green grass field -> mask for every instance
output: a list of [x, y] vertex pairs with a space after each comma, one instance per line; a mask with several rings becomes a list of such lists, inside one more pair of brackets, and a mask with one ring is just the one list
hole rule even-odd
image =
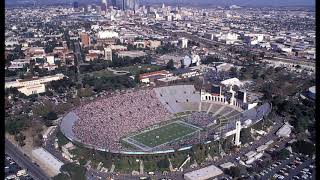
[[184, 124], [178, 122], [174, 122], [169, 124], [168, 124], [152, 130], [136, 135], [130, 138], [132, 139], [151, 148], [153, 148], [162, 144], [176, 140], [184, 136], [194, 133], [199, 130], [201, 129], [190, 125]]

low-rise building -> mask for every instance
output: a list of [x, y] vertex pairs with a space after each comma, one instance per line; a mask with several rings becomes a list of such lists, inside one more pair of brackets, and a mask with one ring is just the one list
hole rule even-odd
[[141, 51], [121, 51], [117, 53], [118, 57], [122, 57], [120, 58], [127, 57], [134, 58], [138, 57], [142, 57], [147, 55], [145, 52]]
[[26, 65], [30, 63], [30, 59], [18, 59], [11, 61], [11, 63], [9, 67], [8, 68], [9, 70], [24, 69], [22, 68], [26, 67]]
[[34, 85], [30, 85], [16, 89], [20, 92], [26, 95], [27, 96], [33, 95], [34, 94], [38, 94], [46, 92], [46, 89], [44, 84], [38, 84]]
[[212, 165], [193, 171], [189, 172], [184, 174], [184, 178], [187, 180], [204, 180], [208, 179], [213, 178], [222, 174], [223, 174], [223, 171], [217, 167], [213, 165]]
[[165, 78], [170, 77], [173, 75], [173, 74], [168, 71], [163, 70], [161, 71], [157, 71], [148, 73], [140, 74], [139, 77], [140, 82], [148, 84], [151, 82], [153, 82], [157, 79]]
[[289, 137], [290, 135], [292, 126], [289, 124], [287, 123], [283, 125], [276, 133], [277, 136], [282, 137]]
[[43, 148], [40, 148], [32, 150], [32, 155], [35, 159], [39, 161], [39, 163], [47, 168], [54, 174], [58, 174], [60, 173], [60, 169], [61, 167], [64, 163], [62, 162], [50, 153], [44, 149]]
[[65, 76], [62, 74], [58, 74], [54, 75], [41, 77], [35, 77], [31, 79], [17, 79], [16, 81], [6, 82], [5, 84], [5, 88], [15, 87], [17, 88], [26, 86], [35, 85], [44, 84], [52, 81], [56, 81], [64, 78]]

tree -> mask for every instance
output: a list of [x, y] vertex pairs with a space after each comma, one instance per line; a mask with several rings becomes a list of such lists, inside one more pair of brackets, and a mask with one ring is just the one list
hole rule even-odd
[[86, 173], [86, 169], [82, 166], [72, 163], [68, 163], [63, 165], [62, 165], [60, 169], [61, 172], [64, 172], [69, 174], [71, 178], [71, 180], [85, 180], [87, 179], [85, 175]]
[[26, 138], [26, 137], [23, 133], [19, 133], [14, 136], [15, 141], [17, 141], [20, 146], [24, 146], [25, 145], [24, 141]]
[[50, 120], [56, 120], [58, 117], [56, 113], [57, 112], [51, 111], [50, 112], [49, 111], [45, 117], [45, 119]]
[[88, 87], [84, 88], [78, 89], [78, 96], [81, 97], [90, 97], [93, 93], [92, 89], [93, 91], [93, 89], [87, 86]]
[[252, 74], [252, 78], [255, 79], [257, 79], [259, 76], [259, 74], [257, 70], [255, 68]]
[[250, 128], [244, 128], [241, 130], [240, 137], [240, 141], [244, 144], [248, 143], [253, 141], [253, 139], [251, 135]]
[[280, 151], [276, 153], [276, 158], [282, 160], [288, 157], [289, 157], [290, 153], [290, 151], [286, 149], [284, 149], [280, 150]]
[[227, 173], [228, 174], [232, 176], [233, 177], [240, 177], [241, 173], [241, 172], [240, 168], [236, 166], [232, 166], [232, 168], [231, 166]]
[[169, 167], [169, 161], [166, 157], [165, 159], [161, 159], [161, 160], [157, 162], [157, 165], [159, 169], [168, 169]]
[[232, 139], [234, 137], [230, 136], [226, 138], [222, 143], [222, 147], [225, 152], [232, 148], [233, 144]]
[[238, 77], [238, 73], [237, 68], [233, 67], [232, 68], [231, 66], [230, 71], [229, 73], [231, 77]]
[[300, 133], [305, 131], [307, 128], [309, 124], [309, 120], [308, 117], [302, 116], [298, 116], [300, 117], [296, 117], [294, 118], [295, 120], [293, 124], [294, 127], [296, 131]]
[[52, 102], [48, 101], [44, 101], [46, 102], [43, 102], [43, 104], [35, 105], [32, 110], [33, 110], [33, 113], [38, 116], [45, 117], [47, 116], [49, 112], [56, 111], [54, 110], [55, 106]]
[[303, 140], [299, 140], [297, 141], [292, 143], [292, 148], [293, 152], [302, 153], [302, 154], [311, 155], [315, 153], [315, 145], [309, 142]]
[[208, 56], [204, 59], [203, 59], [201, 63], [204, 64], [210, 64], [214, 62], [220, 62], [221, 60], [216, 56]]
[[5, 119], [5, 129], [9, 134], [14, 135], [19, 133], [24, 129], [28, 127], [29, 119], [26, 115], [20, 115], [18, 116], [11, 116]]
[[51, 179], [55, 180], [69, 180], [70, 179], [68, 175], [63, 173], [60, 173], [58, 174]]
[[166, 66], [166, 69], [169, 70], [173, 70], [177, 69], [174, 67], [174, 63], [172, 59], [170, 60], [169, 60]]

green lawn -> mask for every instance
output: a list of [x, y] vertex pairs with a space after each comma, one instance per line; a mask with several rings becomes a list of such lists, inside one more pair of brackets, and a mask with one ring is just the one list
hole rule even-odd
[[106, 69], [98, 71], [96, 71], [89, 73], [87, 73], [87, 75], [91, 75], [95, 77], [110, 77], [115, 76], [112, 71], [110, 71]]
[[152, 130], [142, 133], [132, 137], [131, 138], [143, 144], [152, 148], [168, 142], [170, 142], [178, 139], [189, 134], [195, 133], [197, 131], [201, 129], [199, 128], [198, 128], [177, 122], [173, 122], [173, 123], [168, 124]]

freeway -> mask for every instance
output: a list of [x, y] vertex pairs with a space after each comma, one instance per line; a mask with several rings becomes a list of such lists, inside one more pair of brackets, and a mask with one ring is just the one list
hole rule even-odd
[[42, 180], [47, 180], [51, 179], [39, 168], [41, 167], [36, 166], [29, 157], [25, 156], [18, 148], [6, 139], [5, 142], [5, 152], [16, 161], [16, 163], [20, 165], [22, 168], [27, 169], [28, 173], [35, 179]]

